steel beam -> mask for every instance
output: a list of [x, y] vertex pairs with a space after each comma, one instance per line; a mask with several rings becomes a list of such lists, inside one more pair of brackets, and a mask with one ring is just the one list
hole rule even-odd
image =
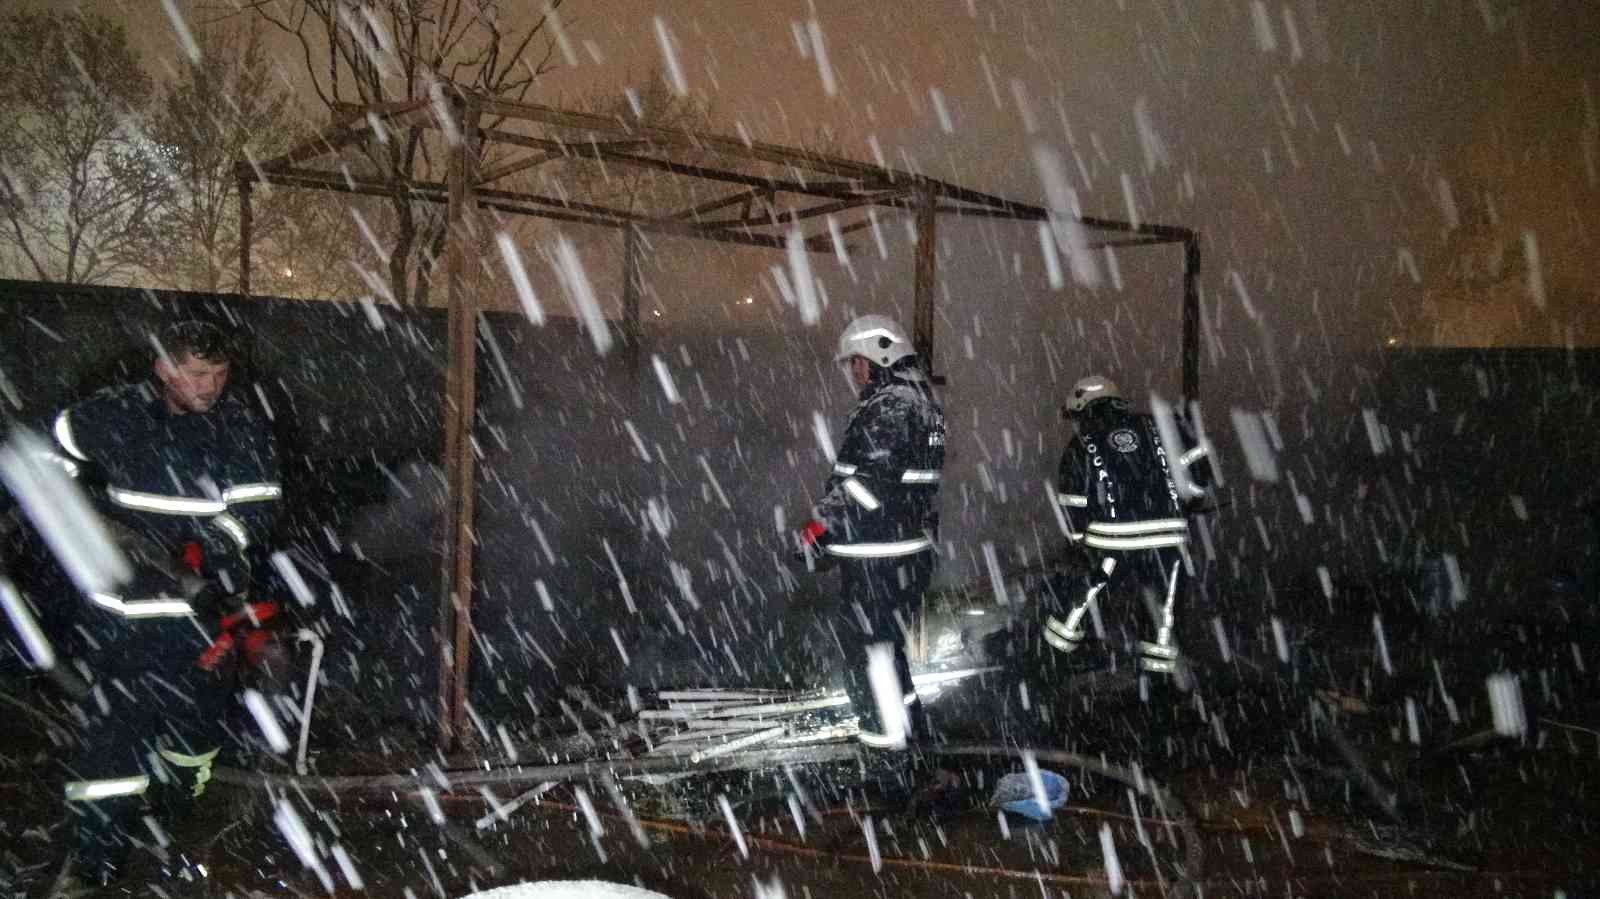
[[934, 378], [934, 320], [933, 309], [937, 275], [937, 200], [939, 193], [936, 183], [928, 182], [919, 185], [917, 192], [920, 203], [917, 215], [917, 236], [914, 283], [913, 343], [929, 378]]
[[790, 223], [868, 205], [874, 205], [904, 193], [900, 189], [872, 194], [863, 194], [805, 208], [793, 209], [763, 217], [755, 217], [697, 222], [698, 227], [708, 230], [742, 227], [763, 227]]
[[640, 270], [640, 236], [637, 228], [630, 225], [623, 228], [624, 241], [623, 258], [623, 331], [627, 339], [630, 367], [637, 376], [642, 355], [643, 332], [640, 310], [640, 302], [642, 290], [642, 278]]
[[[732, 231], [703, 231], [690, 222], [657, 219], [610, 210], [604, 213], [566, 212], [560, 200], [508, 192], [474, 191], [476, 207], [581, 224], [615, 228], [631, 226], [645, 232], [772, 249], [784, 249], [785, 241], [781, 237]], [[384, 183], [350, 180], [336, 175], [293, 170], [265, 173], [265, 182], [285, 186], [370, 196], [392, 197], [395, 187]], [[424, 183], [404, 187], [411, 198], [420, 202], [445, 203], [447, 198], [438, 184]], [[521, 198], [525, 203], [542, 202], [551, 206], [539, 207], [495, 199], [485, 194]], [[823, 234], [807, 237], [808, 245], [828, 236]]]
[[476, 344], [477, 316], [476, 292], [464, 282], [467, 246], [471, 237], [478, 112], [470, 96], [452, 105], [460, 117], [460, 140], [449, 149], [445, 260], [448, 310], [448, 359], [444, 413], [444, 461], [446, 476], [445, 534], [439, 614], [440, 634], [440, 714], [438, 740], [441, 750], [449, 751], [468, 735], [464, 726], [470, 658], [473, 590], [475, 471], [472, 431], [476, 410]]
[[1201, 314], [1199, 294], [1199, 277], [1201, 270], [1201, 252], [1197, 235], [1191, 232], [1184, 243], [1185, 257], [1182, 330], [1182, 356], [1183, 406], [1186, 411], [1189, 403], [1197, 402], [1199, 398], [1200, 356], [1200, 332]]
[[558, 155], [550, 151], [538, 151], [509, 162], [480, 174], [479, 184], [487, 184], [508, 176], [542, 164], [558, 157]]

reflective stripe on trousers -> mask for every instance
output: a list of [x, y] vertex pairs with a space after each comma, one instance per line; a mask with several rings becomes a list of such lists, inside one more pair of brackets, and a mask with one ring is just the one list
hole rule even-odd
[[[1183, 560], [1179, 558], [1173, 560], [1170, 571], [1164, 570], [1165, 598], [1156, 622], [1156, 639], [1152, 641], [1139, 641], [1137, 647], [1139, 667], [1143, 670], [1156, 673], [1172, 673], [1180, 656], [1174, 640], [1176, 590]], [[1065, 621], [1050, 615], [1046, 620], [1043, 633], [1046, 644], [1066, 654], [1075, 651], [1087, 637], [1081, 621], [1110, 581], [1102, 581], [1089, 589], [1082, 600], [1071, 609]], [[1117, 566], [1115, 557], [1106, 557], [1103, 571], [1108, 578], [1113, 575]]]
[[1141, 641], [1138, 645], [1141, 669], [1157, 673], [1169, 673], [1174, 672], [1179, 653], [1174, 643], [1175, 608], [1176, 588], [1180, 574], [1179, 567], [1184, 563], [1181, 558], [1173, 561], [1171, 571], [1166, 576], [1166, 596], [1157, 625], [1157, 635], [1155, 642]]
[[72, 781], [67, 782], [64, 789], [65, 799], [70, 802], [79, 801], [91, 801], [108, 798], [143, 795], [147, 790], [151, 781], [147, 774], [126, 777]]
[[214, 749], [200, 755], [191, 755], [160, 747], [157, 752], [167, 763], [176, 767], [195, 770], [191, 795], [197, 799], [205, 792], [205, 786], [211, 778], [213, 762], [220, 750]]
[[1095, 585], [1087, 591], [1085, 598], [1071, 609], [1065, 622], [1051, 616], [1047, 618], [1044, 631], [1044, 638], [1049, 645], [1064, 653], [1070, 653], [1080, 646], [1087, 635], [1082, 626], [1082, 618], [1089, 610], [1106, 584], [1103, 582]]

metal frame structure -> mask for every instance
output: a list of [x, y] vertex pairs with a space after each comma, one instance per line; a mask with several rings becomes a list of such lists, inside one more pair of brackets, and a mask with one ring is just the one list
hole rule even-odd
[[[782, 250], [797, 229], [808, 252], [831, 252], [841, 236], [872, 226], [877, 208], [916, 215], [913, 340], [931, 375], [934, 359], [934, 298], [937, 273], [937, 222], [940, 215], [1039, 222], [1066, 216], [1088, 231], [1092, 248], [1181, 243], [1185, 250], [1182, 365], [1184, 399], [1197, 398], [1199, 370], [1198, 234], [1187, 228], [1057, 213], [909, 172], [747, 139], [649, 125], [459, 91], [441, 99], [345, 108], [338, 122], [275, 160], [238, 163], [241, 232], [240, 291], [249, 295], [252, 251], [251, 187], [255, 183], [445, 204], [447, 229], [444, 266], [449, 329], [444, 458], [448, 491], [440, 605], [440, 745], [449, 748], [464, 736], [471, 620], [475, 475], [469, 436], [476, 409], [476, 298], [461, 282], [468, 250], [465, 220], [474, 208], [624, 230], [623, 329], [635, 348], [639, 334], [639, 235], [653, 233]], [[717, 192], [692, 205], [646, 213], [557, 196], [499, 188], [495, 182], [538, 167], [583, 162], [657, 172], [677, 180], [691, 195], [696, 187]], [[448, 168], [445, 182], [388, 183], [357, 179], [346, 169], [316, 168], [307, 164], [337, 159], [340, 151], [412, 126], [438, 130], [448, 139]], [[490, 145], [510, 149], [514, 157], [480, 171], [480, 153]]]

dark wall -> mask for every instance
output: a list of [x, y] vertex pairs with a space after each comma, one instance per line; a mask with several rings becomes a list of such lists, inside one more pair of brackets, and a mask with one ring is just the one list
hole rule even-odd
[[241, 378], [261, 385], [273, 414], [293, 429], [304, 453], [314, 458], [341, 457], [383, 447], [395, 451], [427, 451], [438, 445], [437, 405], [442, 376], [444, 317], [439, 311], [372, 310], [380, 329], [360, 305], [261, 298], [241, 302], [237, 297], [125, 288], [105, 288], [0, 280], [0, 365], [22, 400], [21, 419], [43, 423], [64, 405], [106, 385], [145, 376], [154, 351], [150, 335], [175, 317], [200, 316], [235, 324], [245, 336], [252, 356]]
[[[556, 318], [536, 328], [520, 316], [488, 314], [479, 323], [480, 412], [473, 439], [479, 462], [475, 702], [542, 705], [570, 683], [706, 682], [802, 676], [806, 640], [820, 648], [819, 591], [789, 574], [788, 533], [802, 523], [826, 469], [809, 416], [820, 367], [843, 398], [832, 364], [777, 335], [652, 332], [641, 355], [619, 347], [600, 357], [573, 320]], [[347, 600], [342, 609], [320, 608], [353, 658], [335, 666], [335, 696], [342, 687], [362, 709], [427, 716], [433, 688], [440, 521], [440, 422], [445, 320], [440, 310], [370, 312], [359, 305], [0, 282], [0, 365], [22, 402], [18, 417], [42, 429], [64, 404], [108, 384], [146, 376], [153, 352], [148, 334], [175, 316], [202, 315], [236, 322], [253, 351], [234, 388], [263, 399], [283, 433], [291, 516], [283, 536], [325, 566]], [[650, 360], [659, 353], [683, 400], [671, 403]], [[802, 621], [785, 626], [790, 592], [813, 599], [800, 605]]]
[[1416, 518], [1414, 540], [1430, 549], [1452, 551], [1465, 559], [1487, 601], [1515, 598], [1523, 588], [1537, 590], [1542, 579], [1578, 573], [1593, 566], [1594, 541], [1591, 520], [1600, 487], [1600, 350], [1509, 349], [1501, 350], [1419, 350], [1392, 354], [1378, 381], [1396, 432], [1397, 450], [1404, 455], [1403, 439], [1417, 447], [1412, 470], [1398, 472], [1402, 512]]
[[[1203, 385], [1206, 427], [1218, 448], [1228, 485], [1220, 496], [1227, 505], [1214, 518], [1220, 607], [1261, 621], [1265, 614], [1293, 615], [1295, 601], [1328, 603], [1315, 570], [1324, 566], [1333, 580], [1357, 588], [1381, 577], [1416, 583], [1421, 562], [1447, 553], [1456, 559], [1469, 595], [1468, 614], [1525, 601], [1555, 579], [1594, 581], [1597, 536], [1593, 516], [1600, 465], [1600, 349], [1397, 349], [1366, 354], [1286, 359], [1280, 372], [1240, 364], [1210, 371]], [[1270, 415], [1283, 445], [1274, 452], [1280, 473], [1276, 483], [1250, 477], [1231, 414]]]
[[[407, 665], [412, 640], [426, 645], [438, 583], [425, 533], [415, 534], [406, 551], [411, 558], [386, 568], [360, 563], [343, 537], [362, 508], [387, 502], [394, 488], [385, 473], [437, 457], [440, 444], [439, 397], [442, 388], [444, 317], [437, 311], [364, 310], [360, 305], [212, 296], [186, 293], [0, 281], [0, 370], [8, 387], [7, 411], [25, 424], [46, 431], [58, 409], [103, 387], [149, 377], [154, 350], [150, 335], [175, 318], [200, 317], [236, 325], [250, 358], [237, 369], [231, 385], [270, 413], [283, 451], [287, 519], [278, 540], [300, 550], [313, 584], [336, 578], [349, 600], [339, 615], [328, 601], [307, 612], [306, 622], [324, 618], [339, 636], [331, 645], [356, 654], [330, 667], [334, 697], [375, 681], [403, 688], [412, 667], [421, 670], [419, 683], [433, 677], [427, 666]], [[351, 701], [357, 722], [370, 705], [377, 716], [416, 714], [415, 690], [364, 689], [371, 701]]]
[[[621, 346], [602, 356], [570, 318], [533, 326], [520, 316], [489, 314], [480, 327], [476, 624], [474, 698], [479, 705], [545, 706], [568, 685], [805, 681], [837, 666], [831, 580], [808, 577], [791, 563], [790, 533], [806, 518], [827, 467], [811, 422], [819, 414], [837, 438], [852, 395], [830, 362], [832, 329], [761, 320], [744, 327], [654, 327], [637, 354]], [[1555, 569], [1592, 567], [1592, 538], [1580, 507], [1595, 498], [1600, 352], [1508, 351], [1397, 351], [1311, 363], [1289, 355], [1277, 370], [1249, 357], [1213, 360], [1202, 385], [1206, 422], [1228, 482], [1209, 545], [1213, 573], [1195, 614], [1294, 615], [1293, 601], [1323, 602], [1315, 570], [1324, 566], [1340, 584], [1412, 570], [1420, 557], [1448, 552], [1457, 557], [1477, 603], [1504, 600]], [[229, 298], [0, 282], [0, 366], [22, 400], [22, 418], [43, 423], [63, 402], [148, 365], [146, 330], [173, 314], [198, 310], [236, 319], [254, 343], [254, 375], [283, 424], [298, 465], [297, 512], [288, 536], [326, 560], [349, 603], [331, 618], [340, 635], [333, 672], [356, 712], [430, 715], [438, 586], [439, 435], [445, 324], [441, 311], [379, 310], [380, 329], [361, 305]], [[952, 444], [943, 497], [945, 579], [983, 584], [980, 541], [993, 540], [1004, 562], [1048, 554], [1059, 541], [1042, 493], [1060, 449], [1050, 380], [1073, 375], [1022, 342], [1008, 353], [947, 353]], [[1251, 479], [1230, 416], [1269, 411], [1281, 442], [1277, 482]], [[1081, 360], [1102, 346], [1088, 333], [1036, 337]], [[671, 402], [651, 359], [659, 356], [680, 401]]]

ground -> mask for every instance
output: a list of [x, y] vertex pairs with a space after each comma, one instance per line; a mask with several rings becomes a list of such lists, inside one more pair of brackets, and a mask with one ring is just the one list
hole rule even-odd
[[[536, 768], [479, 790], [490, 764], [398, 751], [386, 756], [324, 755], [314, 760], [320, 774], [402, 774], [401, 783], [331, 789], [316, 777], [270, 791], [216, 782], [197, 815], [172, 833], [210, 872], [208, 883], [152, 882], [148, 895], [322, 895], [329, 892], [274, 825], [274, 802], [291, 802], [317, 842], [311, 854], [338, 895], [449, 897], [527, 880], [591, 878], [638, 885], [675, 897], [815, 896], [1093, 896], [1107, 893], [1109, 844], [1132, 895], [1163, 895], [1196, 879], [1205, 896], [1582, 896], [1600, 886], [1600, 712], [1584, 657], [1595, 658], [1590, 606], [1559, 598], [1462, 620], [1410, 619], [1377, 602], [1386, 648], [1375, 645], [1372, 614], [1296, 617], [1278, 658], [1271, 627], [1233, 638], [1225, 661], [1209, 644], [1210, 620], [1190, 621], [1183, 643], [1194, 655], [1193, 683], [1140, 683], [1125, 672], [1058, 676], [1056, 732], [1040, 742], [1039, 765], [1067, 776], [1073, 792], [1066, 808], [1043, 826], [998, 811], [986, 802], [997, 778], [1021, 767], [1016, 754], [881, 756], [772, 764], [651, 783], [626, 776], [566, 780], [482, 830], [476, 820], [547, 778]], [[34, 895], [65, 847], [69, 813], [57, 799], [55, 749], [25, 683], [8, 684], [0, 790], [0, 870], [14, 895]], [[944, 750], [1014, 734], [997, 726], [1009, 682], [989, 675], [948, 690], [932, 708]], [[614, 745], [571, 738], [523, 749], [522, 764], [575, 761], [604, 749], [615, 758], [644, 749], [636, 738]], [[1497, 673], [1517, 676], [1526, 730], [1497, 732], [1484, 678]], [[965, 789], [936, 801], [915, 790], [941, 765], [959, 770]], [[440, 822], [406, 783], [435, 786]], [[1110, 775], [1088, 772], [1050, 750], [1113, 766]], [[142, 888], [155, 872], [146, 861], [129, 875]], [[1168, 791], [1159, 805], [1148, 788], [1158, 780]], [[450, 787], [425, 770], [438, 760]]]
[[[856, 762], [804, 770], [809, 782], [846, 786], [835, 794], [815, 790], [820, 820], [810, 819], [803, 838], [775, 788], [782, 771], [723, 774], [676, 785], [668, 802], [648, 787], [623, 782], [647, 846], [594, 785], [601, 834], [593, 836], [573, 787], [564, 785], [481, 833], [473, 824], [489, 806], [470, 786], [440, 796], [445, 824], [435, 825], [421, 806], [387, 791], [323, 794], [308, 780], [303, 800], [325, 818], [309, 822], [314, 832], [343, 846], [368, 896], [459, 896], [480, 888], [526, 880], [592, 878], [638, 884], [675, 897], [747, 896], [781, 882], [791, 895], [1025, 896], [1042, 887], [1075, 895], [1099, 895], [1107, 870], [1099, 831], [1108, 826], [1124, 873], [1137, 891], [1153, 896], [1172, 881], [1185, 836], [1142, 799], [1134, 816], [1132, 792], [1122, 784], [1068, 770], [1074, 798], [1053, 822], [1040, 826], [977, 804], [939, 816], [880, 807], [886, 790], [866, 783]], [[1436, 807], [1415, 809], [1404, 825], [1391, 824], [1333, 764], [1260, 756], [1248, 767], [1197, 762], [1172, 773], [1167, 782], [1197, 816], [1206, 895], [1395, 895], [1514, 896], [1583, 895], [1600, 856], [1589, 829], [1600, 817], [1596, 736], [1565, 731], [1544, 738], [1544, 747], [1499, 744], [1416, 769], [1413, 789]], [[174, 836], [195, 846], [211, 873], [209, 890], [163, 881], [168, 895], [322, 894], [318, 878], [296, 858], [273, 823], [267, 794], [219, 785], [199, 814]], [[62, 845], [66, 814], [32, 764], [14, 769], [4, 789], [10, 864], [26, 869], [52, 861]], [[977, 795], [1012, 765], [996, 760], [962, 769]], [[713, 804], [713, 793], [735, 798], [744, 853]], [[356, 894], [332, 859], [323, 859], [340, 895]], [[875, 868], [867, 838], [869, 816], [881, 863]], [[495, 787], [504, 803], [516, 788]]]

